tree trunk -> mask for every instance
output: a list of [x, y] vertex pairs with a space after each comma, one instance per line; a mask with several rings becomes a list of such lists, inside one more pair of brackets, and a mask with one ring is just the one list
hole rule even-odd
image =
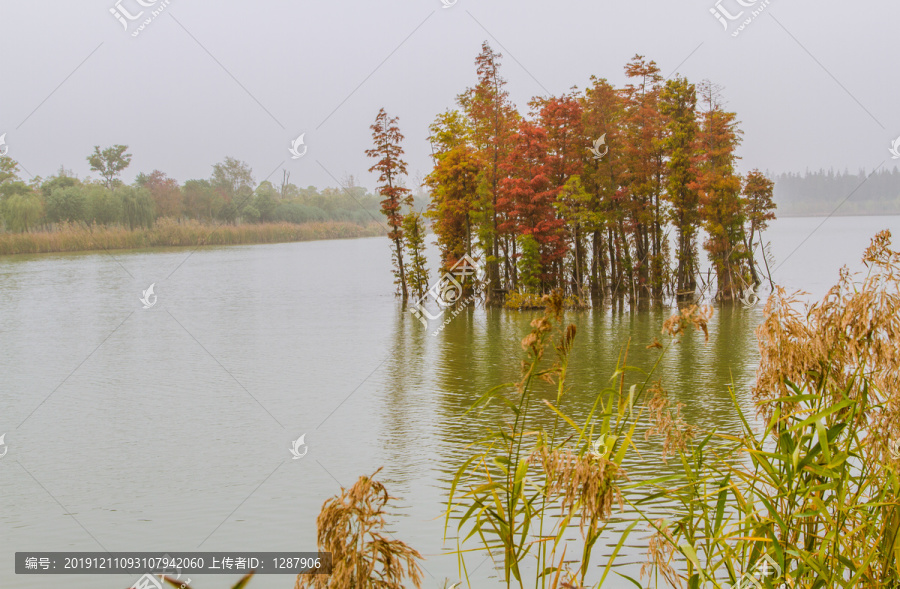
[[623, 259], [620, 252], [620, 245], [617, 233], [615, 232], [614, 227], [610, 227], [608, 233], [611, 264], [614, 264], [612, 276], [613, 286], [611, 289], [612, 293], [618, 296], [622, 289], [623, 281]]
[[511, 239], [512, 253], [512, 260], [511, 264], [512, 274], [512, 289], [518, 291], [519, 287], [518, 274], [518, 270], [516, 262], [517, 252], [517, 242], [515, 238]]
[[635, 298], [636, 283], [634, 269], [626, 234], [624, 229], [623, 222], [620, 220], [618, 224], [619, 240], [621, 251], [617, 251], [618, 259], [622, 261], [620, 276], [622, 280], [622, 290], [628, 293], [633, 301]]
[[398, 266], [401, 283], [401, 296], [404, 301], [408, 299], [408, 292], [406, 280], [404, 262], [403, 264], [402, 247], [399, 237], [394, 239], [395, 244]]
[[747, 248], [749, 259], [748, 257], [751, 275], [754, 286], [761, 284], [761, 280], [759, 278], [756, 270], [756, 266], [754, 252], [751, 248], [753, 241], [754, 232], [752, 226], [751, 229], [748, 245], [746, 234], [745, 237], [745, 247]]
[[574, 225], [574, 253], [573, 276], [573, 294], [579, 297], [583, 297], [582, 289], [583, 285], [582, 266], [582, 256], [580, 227], [577, 221]]
[[653, 298], [658, 300], [662, 298], [663, 290], [663, 264], [661, 242], [662, 230], [660, 220], [660, 201], [659, 194], [654, 194], [654, 201], [653, 245], [653, 258], [651, 264], [651, 273], [652, 279], [651, 289]]
[[599, 231], [595, 229], [592, 233], [590, 280], [589, 284], [591, 301], [593, 306], [599, 306], [599, 302], [601, 297], [600, 293], [599, 276], [599, 249], [600, 245], [599, 238]]

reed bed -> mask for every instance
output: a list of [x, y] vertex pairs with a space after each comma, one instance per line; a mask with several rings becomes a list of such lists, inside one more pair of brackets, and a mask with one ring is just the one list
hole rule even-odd
[[[472, 405], [479, 412], [491, 401], [503, 407], [489, 433], [471, 445], [451, 484], [444, 524], [455, 526], [461, 577], [468, 583], [467, 555], [486, 552], [494, 561], [502, 586], [545, 589], [600, 588], [615, 576], [615, 586], [692, 589], [730, 588], [859, 589], [900, 587], [900, 266], [900, 251], [891, 250], [891, 234], [885, 230], [876, 236], [862, 258], [867, 272], [852, 276], [847, 269], [825, 298], [801, 313], [793, 296], [777, 287], [766, 307], [765, 320], [757, 330], [761, 359], [752, 393], [762, 428], [750, 424], [733, 387], [729, 389], [742, 431], [737, 435], [697, 429], [686, 423], [660, 383], [651, 381], [656, 365], [645, 371], [627, 365], [627, 346], [607, 388], [597, 392], [593, 408], [580, 423], [563, 411], [567, 394], [580, 385], [567, 381], [568, 362], [577, 332], [573, 324], [563, 329], [561, 293], [546, 298], [546, 314], [532, 322], [533, 331], [521, 342], [526, 353], [521, 381], [495, 387]], [[623, 469], [625, 457], [638, 455], [631, 438], [641, 420], [650, 426], [645, 433], [662, 444], [662, 458], [675, 457], [683, 468], [651, 480], [630, 481]], [[693, 328], [707, 336], [712, 309], [692, 306], [670, 317], [662, 327], [669, 345], [653, 342], [661, 357]], [[618, 552], [640, 519], [653, 532], [638, 580], [616, 570]], [[622, 533], [607, 526], [617, 503], [641, 517]], [[555, 402], [537, 394], [534, 386], [540, 379], [556, 386]], [[604, 564], [592, 564], [594, 546], [616, 546]], [[581, 553], [566, 552], [576, 527], [581, 533]], [[670, 505], [663, 519], [651, 507], [657, 500]]]
[[348, 222], [318, 222], [302, 224], [274, 223], [227, 225], [206, 224], [195, 220], [179, 221], [164, 218], [159, 220], [152, 228], [137, 228], [132, 230], [121, 226], [105, 226], [77, 224], [60, 224], [52, 230], [17, 233], [0, 233], [0, 255], [133, 249], [173, 246], [230, 245], [277, 243], [333, 239], [344, 239], [385, 235], [383, 227], [375, 222], [364, 225]]

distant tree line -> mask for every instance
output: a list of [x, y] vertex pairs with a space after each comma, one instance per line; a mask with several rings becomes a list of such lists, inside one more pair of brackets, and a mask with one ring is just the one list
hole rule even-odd
[[881, 168], [868, 175], [863, 169], [856, 173], [836, 172], [832, 169], [813, 172], [797, 173], [783, 173], [775, 176], [775, 199], [782, 215], [829, 215], [843, 201], [835, 214], [842, 215], [865, 214], [900, 214], [900, 171], [895, 167], [891, 169]]
[[[668, 295], [690, 300], [701, 287], [699, 249], [703, 247], [715, 273], [713, 289], [719, 298], [731, 301], [760, 279], [754, 254], [761, 231], [774, 216], [773, 182], [756, 169], [742, 177], [736, 169], [736, 149], [742, 140], [736, 114], [727, 110], [719, 87], [707, 81], [696, 85], [681, 77], [664, 80], [656, 64], [637, 54], [625, 67], [626, 85], [617, 89], [605, 79], [592, 77], [586, 90], [532, 99], [526, 116], [511, 102], [500, 72], [500, 55], [485, 42], [476, 60], [477, 84], [458, 95], [455, 108], [439, 114], [429, 129], [434, 167], [425, 180], [433, 198], [426, 215], [432, 222], [445, 272], [466, 254], [482, 258], [490, 285], [488, 303], [499, 303], [509, 293], [536, 295], [558, 289], [594, 305], [608, 299], [659, 300]], [[382, 210], [389, 223], [399, 295], [422, 294], [409, 277], [422, 275], [409, 229], [418, 234], [418, 212], [409, 207], [410, 194], [401, 181], [406, 171], [397, 119], [380, 110], [372, 127], [374, 147], [366, 152], [378, 161], [371, 170], [379, 174]]]
[[48, 178], [37, 177], [27, 183], [20, 178], [17, 162], [6, 156], [0, 157], [0, 219], [5, 230], [13, 232], [48, 229], [59, 223], [118, 225], [130, 228], [151, 227], [158, 218], [191, 219], [213, 223], [250, 223], [285, 222], [298, 224], [310, 222], [340, 221], [367, 224], [380, 219], [379, 197], [368, 192], [349, 178], [347, 188], [301, 188], [290, 182], [290, 175], [285, 171], [280, 185], [266, 181], [256, 184], [250, 165], [230, 157], [214, 165], [210, 178], [188, 180], [182, 184], [158, 170], [139, 174], [133, 183], [127, 185], [119, 177], [133, 159], [126, 145], [117, 145], [103, 150], [97, 147], [87, 159], [93, 171], [98, 173], [100, 180], [80, 179], [64, 168]]

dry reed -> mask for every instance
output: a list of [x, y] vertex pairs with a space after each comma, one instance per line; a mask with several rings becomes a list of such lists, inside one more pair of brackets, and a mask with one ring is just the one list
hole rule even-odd
[[0, 233], [0, 255], [87, 251], [136, 249], [156, 247], [192, 247], [200, 245], [234, 245], [290, 242], [333, 239], [343, 239], [384, 235], [384, 229], [374, 222], [365, 226], [347, 222], [329, 222], [298, 224], [284, 223], [270, 223], [231, 225], [206, 224], [195, 220], [177, 221], [163, 217], [151, 228], [128, 229], [120, 226], [107, 226], [60, 223], [53, 231], [36, 231], [20, 233]]
[[398, 540], [388, 538], [383, 531], [385, 526], [385, 508], [391, 499], [383, 484], [373, 478], [381, 469], [369, 476], [361, 476], [351, 488], [342, 490], [339, 496], [326, 500], [317, 519], [317, 539], [319, 551], [332, 553], [332, 571], [330, 575], [310, 573], [298, 575], [294, 589], [401, 589], [410, 585], [403, 584], [407, 576], [411, 585], [417, 588], [421, 586], [422, 572], [417, 560], [422, 558], [419, 552]]
[[[761, 355], [760, 369], [753, 393], [764, 415], [771, 416], [775, 400], [792, 394], [786, 383], [791, 383], [827, 396], [832, 403], [838, 403], [845, 391], [849, 399], [861, 400], [864, 394], [871, 410], [856, 415], [885, 462], [897, 462], [900, 457], [891, 449], [900, 439], [900, 377], [900, 253], [890, 250], [890, 231], [882, 231], [876, 235], [863, 257], [867, 272], [861, 282], [856, 282], [847, 269], [842, 269], [839, 280], [822, 301], [807, 308], [805, 314], [797, 309], [796, 296], [789, 296], [779, 287], [766, 306], [766, 320], [757, 330]], [[790, 405], [787, 410], [797, 410], [797, 405]]]

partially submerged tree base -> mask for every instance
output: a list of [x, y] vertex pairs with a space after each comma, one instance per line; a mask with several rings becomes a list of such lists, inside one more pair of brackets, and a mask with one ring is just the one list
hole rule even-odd
[[[526, 310], [544, 309], [547, 303], [544, 298], [546, 295], [524, 292], [516, 290], [507, 293], [504, 302], [504, 306], [509, 309]], [[570, 295], [562, 299], [562, 308], [585, 309], [591, 306], [581, 298], [574, 295]]]

